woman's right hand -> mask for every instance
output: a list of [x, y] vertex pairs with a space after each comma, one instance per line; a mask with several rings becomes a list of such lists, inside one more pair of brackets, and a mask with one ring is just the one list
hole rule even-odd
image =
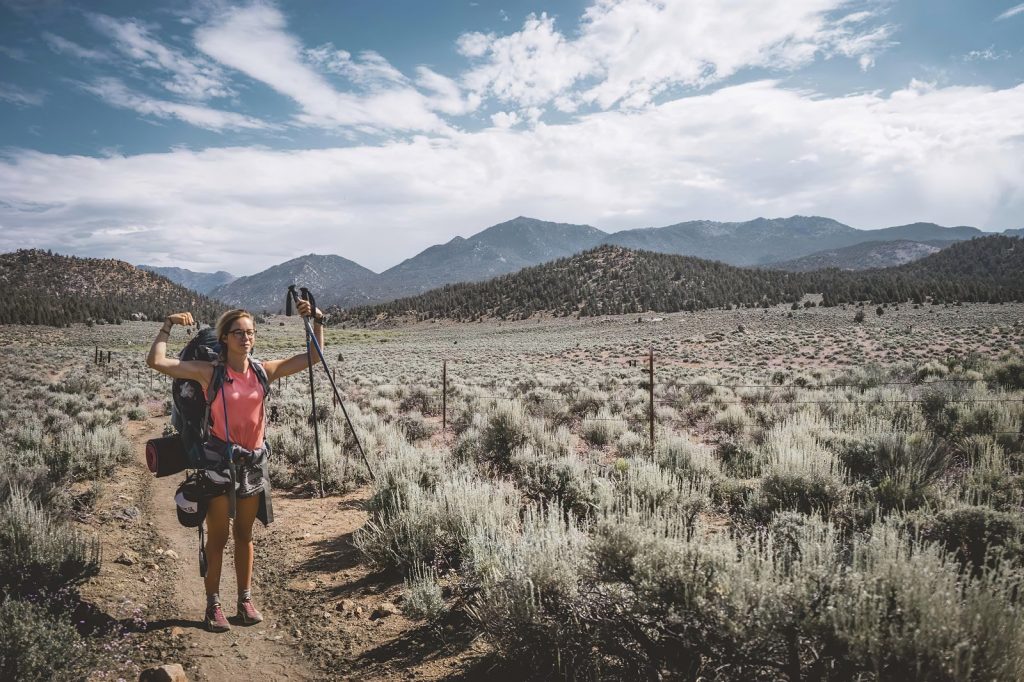
[[194, 320], [192, 314], [189, 312], [183, 312], [170, 315], [166, 318], [166, 322], [170, 323], [171, 325], [194, 326]]

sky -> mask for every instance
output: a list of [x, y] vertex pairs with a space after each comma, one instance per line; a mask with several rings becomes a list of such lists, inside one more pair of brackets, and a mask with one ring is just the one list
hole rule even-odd
[[742, 221], [760, 217], [823, 215], [863, 230], [924, 221], [994, 230], [1024, 227], [1024, 4], [1013, 0], [633, 0], [555, 1], [355, 0], [139, 2], [127, 1], [0, 0], [0, 253], [23, 248], [244, 275], [310, 252], [338, 254], [379, 272], [431, 246], [521, 216], [593, 226], [609, 232], [696, 220]]

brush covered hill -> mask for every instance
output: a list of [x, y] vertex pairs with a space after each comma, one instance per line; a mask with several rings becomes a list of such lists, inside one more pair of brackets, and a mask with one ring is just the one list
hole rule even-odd
[[411, 317], [418, 319], [443, 318], [465, 321], [487, 318], [523, 319], [537, 313], [586, 316], [650, 311], [669, 312], [738, 306], [753, 307], [798, 302], [806, 293], [822, 294], [825, 306], [864, 300], [877, 302], [922, 301], [1003, 301], [1024, 300], [1024, 240], [995, 236], [962, 242], [924, 259], [899, 267], [853, 272], [830, 269], [805, 273], [737, 267], [703, 259], [641, 251], [606, 245], [582, 253], [481, 283], [449, 285], [417, 296], [346, 311], [335, 316], [338, 321], [371, 322], [385, 319]]
[[309, 288], [317, 297], [318, 306], [343, 303], [353, 305], [372, 300], [365, 289], [379, 276], [372, 271], [352, 261], [337, 255], [308, 254], [290, 260], [253, 275], [241, 277], [211, 291], [211, 295], [231, 306], [243, 307], [253, 311], [275, 312], [285, 307], [287, 288], [296, 283]]
[[829, 268], [837, 268], [843, 270], [859, 270], [892, 267], [911, 262], [938, 252], [953, 242], [940, 241], [922, 242], [906, 240], [864, 242], [846, 247], [821, 251], [798, 258], [770, 264], [764, 267], [797, 272], [805, 272]]
[[86, 258], [59, 255], [39, 250], [19, 250], [0, 256], [0, 324], [39, 324], [61, 326], [74, 322], [98, 321], [117, 322], [142, 314], [148, 319], [162, 319], [172, 312], [191, 311], [198, 320], [213, 322], [223, 309], [222, 304], [172, 282], [166, 278], [119, 260]]
[[159, 274], [176, 283], [200, 293], [207, 294], [217, 287], [225, 285], [235, 280], [235, 276], [225, 271], [218, 271], [213, 273], [192, 271], [187, 269], [175, 267], [164, 267], [141, 264], [136, 267]]

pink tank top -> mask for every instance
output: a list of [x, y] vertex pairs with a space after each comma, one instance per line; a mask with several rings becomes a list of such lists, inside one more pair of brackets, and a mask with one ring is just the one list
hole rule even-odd
[[[227, 400], [228, 420], [230, 427], [231, 442], [249, 450], [254, 450], [263, 446], [265, 425], [264, 412], [264, 391], [255, 372], [250, 363], [245, 373], [236, 372], [225, 364], [226, 374], [222, 389]], [[219, 393], [211, 398], [207, 391], [207, 400], [211, 402], [210, 419], [210, 428], [212, 434], [223, 441], [227, 440], [224, 428], [224, 403]]]

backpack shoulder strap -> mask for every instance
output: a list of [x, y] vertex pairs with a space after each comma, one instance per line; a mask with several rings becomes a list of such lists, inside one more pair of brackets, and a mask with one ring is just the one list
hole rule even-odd
[[264, 400], [270, 397], [271, 389], [266, 371], [261, 362], [251, 357], [250, 356], [249, 361], [264, 391]]
[[202, 440], [205, 442], [209, 439], [209, 429], [211, 409], [212, 404], [217, 394], [223, 385], [226, 373], [224, 365], [218, 360], [213, 361], [213, 374], [210, 385], [207, 390], [208, 399], [206, 401], [204, 418], [201, 427]]

